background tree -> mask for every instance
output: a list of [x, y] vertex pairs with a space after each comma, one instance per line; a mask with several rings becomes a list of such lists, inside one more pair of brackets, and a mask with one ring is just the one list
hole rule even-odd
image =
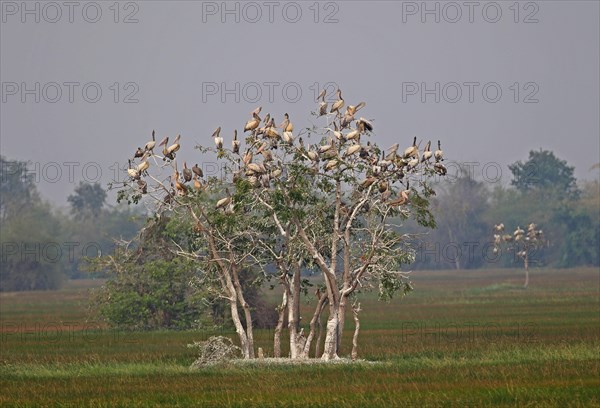
[[513, 175], [511, 182], [520, 192], [540, 192], [544, 198], [552, 198], [555, 202], [565, 198], [572, 199], [577, 199], [579, 192], [574, 175], [574, 167], [568, 166], [567, 162], [556, 157], [553, 152], [540, 149], [539, 151], [529, 151], [529, 159], [525, 162], [518, 161], [508, 166]]
[[34, 173], [27, 170], [27, 162], [7, 159], [3, 156], [0, 156], [0, 222], [4, 223], [10, 218], [14, 218], [28, 210], [33, 205], [39, 201], [39, 196], [34, 181]]
[[458, 270], [464, 268], [469, 269], [481, 267], [484, 261], [481, 250], [487, 241], [488, 225], [484, 218], [489, 206], [489, 191], [484, 183], [473, 178], [466, 169], [461, 169], [458, 175], [452, 181], [436, 187], [438, 193], [432, 200], [432, 210], [435, 215], [438, 228], [427, 237], [422, 244], [433, 250], [439, 261], [429, 265], [435, 268], [448, 267], [448, 261]]
[[[74, 193], [68, 196], [68, 201], [71, 206], [71, 216], [63, 216], [63, 222], [64, 230], [70, 241], [76, 243], [77, 249], [73, 258], [69, 262], [66, 271], [70, 278], [82, 278], [90, 275], [83, 266], [84, 258], [100, 256], [113, 253], [117, 246], [115, 242], [131, 240], [138, 232], [147, 216], [142, 211], [123, 205], [119, 205], [109, 208], [105, 208], [106, 191], [98, 183], [92, 184], [81, 182], [74, 188]], [[103, 276], [103, 271], [98, 270], [93, 272], [92, 276], [99, 277]]]
[[44, 290], [58, 288], [64, 280], [63, 270], [68, 258], [68, 249], [63, 244], [61, 223], [49, 205], [41, 200], [34, 183], [34, 174], [28, 171], [26, 162], [14, 161], [0, 157], [0, 230], [0, 244], [2, 249], [0, 255], [0, 291]]
[[91, 310], [102, 317], [112, 326], [126, 329], [143, 330], [162, 328], [181, 329], [191, 328], [207, 306], [197, 300], [188, 282], [196, 275], [193, 262], [174, 255], [175, 246], [172, 240], [177, 238], [174, 234], [182, 234], [185, 230], [171, 224], [177, 222], [166, 217], [159, 219], [149, 219], [139, 236], [133, 242], [121, 241], [114, 253], [98, 258], [88, 259], [88, 270], [93, 271], [102, 271], [109, 278], [103, 286], [94, 292]]
[[71, 206], [73, 212], [76, 218], [84, 218], [88, 217], [95, 218], [99, 216], [106, 200], [106, 192], [99, 183], [92, 184], [81, 181], [75, 189], [74, 194], [69, 195], [67, 199]]
[[529, 266], [530, 258], [533, 253], [547, 244], [542, 230], [537, 228], [536, 224], [532, 222], [527, 227], [527, 231], [523, 230], [519, 225], [513, 234], [504, 234], [505, 228], [503, 223], [494, 225], [494, 253], [497, 254], [501, 252], [503, 246], [507, 248], [523, 261], [525, 272], [525, 279], [524, 288], [527, 288], [529, 283]]
[[557, 208], [554, 212], [552, 221], [562, 227], [559, 255], [558, 266], [563, 267], [570, 267], [577, 265], [600, 266], [600, 185], [597, 181], [584, 183], [579, 200], [565, 203]]

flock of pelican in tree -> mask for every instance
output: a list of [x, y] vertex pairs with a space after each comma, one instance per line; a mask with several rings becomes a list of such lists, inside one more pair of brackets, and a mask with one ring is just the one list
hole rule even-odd
[[511, 236], [511, 234], [503, 234], [505, 231], [505, 227], [503, 223], [493, 225], [494, 237], [494, 247], [493, 252], [498, 253], [500, 245], [503, 243], [523, 243], [523, 249], [516, 254], [519, 256], [524, 258], [527, 254], [527, 248], [530, 246], [537, 246], [543, 239], [544, 235], [540, 228], [538, 231], [536, 223], [530, 223], [527, 228], [527, 232], [518, 226]]
[[[361, 139], [373, 132], [373, 123], [363, 117], [355, 118], [355, 114], [365, 107], [365, 102], [347, 106], [338, 88], [335, 99], [329, 108], [324, 89], [317, 98], [319, 104], [317, 116], [327, 118], [328, 125], [324, 130], [320, 143], [305, 145], [302, 134], [294, 135], [294, 127], [287, 112], [281, 124], [277, 125], [274, 117], [268, 113], [261, 118], [262, 107], [256, 108], [243, 128], [247, 147], [244, 151], [236, 129], [233, 133], [230, 153], [237, 157], [237, 167], [233, 175], [233, 183], [244, 176], [254, 188], [268, 188], [273, 180], [282, 176], [286, 171], [279, 156], [272, 153], [278, 149], [294, 154], [294, 161], [308, 162], [315, 173], [322, 169], [323, 175], [333, 175], [334, 171], [344, 169], [360, 162], [366, 166], [365, 177], [359, 184], [360, 191], [375, 185], [381, 195], [381, 200], [391, 206], [401, 206], [408, 202], [411, 191], [408, 179], [403, 180], [406, 173], [414, 172], [420, 164], [441, 176], [447, 173], [440, 141], [437, 141], [437, 150], [431, 151], [431, 140], [420, 152], [416, 136], [410, 145], [398, 153], [400, 143], [395, 143], [386, 150], [380, 149], [368, 141], [363, 144]], [[128, 174], [131, 180], [136, 182], [141, 194], [148, 193], [147, 177], [151, 157], [158, 166], [157, 158], [170, 164], [174, 170], [169, 182], [170, 188], [163, 184], [162, 188], [167, 191], [166, 202], [176, 195], [188, 195], [193, 189], [197, 191], [206, 189], [202, 169], [196, 164], [190, 169], [184, 161], [182, 172], [178, 170], [176, 156], [181, 147], [179, 134], [170, 145], [167, 136], [157, 146], [154, 130], [151, 140], [136, 150], [133, 159], [129, 159]], [[220, 126], [211, 134], [219, 157], [228, 150]], [[226, 190], [227, 196], [217, 201], [216, 208], [233, 211], [232, 195]], [[405, 184], [405, 189], [401, 191], [393, 199], [391, 185], [395, 180]], [[162, 147], [161, 155], [155, 153], [155, 149]], [[307, 129], [310, 133], [316, 131]]]

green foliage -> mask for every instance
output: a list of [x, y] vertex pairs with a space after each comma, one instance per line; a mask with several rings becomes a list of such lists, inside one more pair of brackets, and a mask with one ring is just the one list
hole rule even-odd
[[[435, 222], [436, 229], [428, 233], [418, 253], [416, 267], [423, 268], [438, 269], [443, 268], [470, 269], [481, 267], [485, 261], [481, 255], [481, 250], [470, 255], [464, 243], [475, 242], [480, 249], [489, 239], [489, 233], [490, 227], [485, 217], [489, 209], [488, 197], [489, 193], [484, 183], [473, 179], [467, 172], [463, 172], [455, 178], [444, 185], [434, 186], [437, 191], [435, 196], [431, 196], [431, 210], [435, 216]], [[460, 252], [456, 254], [450, 252], [449, 248], [455, 248], [458, 247]], [[420, 197], [412, 199], [418, 201]], [[427, 226], [426, 222], [420, 225]], [[425, 191], [430, 191], [426, 187]]]
[[599, 217], [589, 213], [582, 208], [575, 208], [571, 206], [563, 206], [556, 211], [554, 215], [554, 220], [558, 223], [563, 225], [565, 231], [563, 239], [564, 244], [561, 246], [560, 255], [559, 266], [564, 267], [568, 267], [572, 265], [579, 265], [600, 266], [600, 222]]
[[7, 159], [3, 156], [0, 156], [0, 222], [3, 223], [9, 219], [16, 217], [25, 212], [34, 204], [40, 201], [35, 184], [34, 173], [27, 170], [27, 162]]
[[0, 157], [1, 172], [0, 177], [0, 222], [2, 230], [0, 241], [2, 248], [0, 263], [0, 291], [14, 291], [51, 289], [59, 287], [67, 278], [78, 278], [83, 276], [79, 269], [82, 259], [86, 256], [95, 256], [96, 252], [109, 254], [113, 248], [113, 237], [128, 239], [135, 234], [139, 227], [135, 212], [118, 208], [110, 210], [102, 209], [106, 194], [99, 184], [93, 185], [82, 183], [76, 187], [74, 194], [69, 197], [75, 217], [71, 218], [53, 209], [49, 204], [42, 201], [37, 191], [33, 172], [28, 171], [26, 162], [13, 161]]
[[60, 220], [53, 214], [49, 206], [41, 202], [35, 202], [28, 205], [28, 211], [23, 213], [2, 223], [2, 232], [0, 236], [0, 244], [2, 248], [0, 263], [0, 291], [16, 291], [57, 289], [65, 280], [64, 270], [68, 264], [70, 253], [61, 230]]
[[93, 218], [98, 217], [105, 203], [106, 197], [106, 193], [99, 183], [92, 184], [83, 182], [81, 182], [75, 189], [74, 194], [68, 196], [67, 200], [70, 204], [73, 212], [76, 218], [85, 218], [89, 217]]
[[579, 191], [576, 184], [576, 180], [574, 176], [574, 167], [568, 166], [567, 162], [556, 157], [553, 152], [540, 149], [539, 151], [529, 151], [529, 159], [525, 162], [518, 161], [508, 166], [514, 176], [510, 183], [522, 192], [528, 192], [534, 190], [545, 191], [547, 199], [551, 197], [557, 200], [568, 198], [576, 199], [579, 195]]
[[0, 291], [46, 290], [58, 288], [64, 280], [63, 270], [69, 258], [68, 249], [64, 244], [60, 219], [52, 212], [51, 207], [39, 198], [32, 173], [28, 171], [26, 162], [12, 161], [0, 156], [0, 227], [2, 231], [0, 235], [0, 243], [2, 250], [0, 254]]
[[112, 256], [113, 268], [108, 261], [100, 263], [103, 268], [110, 268], [110, 278], [103, 287], [96, 292], [92, 307], [109, 325], [122, 329], [139, 330], [145, 330], [162, 328], [173, 329], [188, 329], [194, 326], [204, 306], [200, 300], [192, 295], [188, 282], [193, 278], [196, 272], [192, 262], [179, 258], [168, 260], [152, 260], [144, 263], [133, 259], [119, 259]]

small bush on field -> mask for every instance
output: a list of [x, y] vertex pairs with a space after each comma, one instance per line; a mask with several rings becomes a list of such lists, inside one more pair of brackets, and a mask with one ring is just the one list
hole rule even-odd
[[213, 336], [203, 342], [195, 342], [192, 344], [188, 344], [189, 348], [199, 348], [199, 357], [194, 361], [190, 367], [190, 369], [194, 369], [217, 364], [233, 359], [241, 357], [241, 349], [233, 344], [232, 340], [226, 337], [220, 336]]

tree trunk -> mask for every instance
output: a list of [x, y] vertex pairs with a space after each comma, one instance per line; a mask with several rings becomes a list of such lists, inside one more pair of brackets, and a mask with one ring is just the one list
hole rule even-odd
[[254, 355], [253, 340], [253, 325], [251, 313], [250, 308], [243, 295], [242, 288], [239, 279], [237, 267], [232, 266], [232, 270], [233, 280], [235, 288], [235, 292], [244, 312], [244, 316], [246, 321], [246, 327], [245, 332], [247, 339], [248, 357], [246, 358], [252, 359], [256, 356]]
[[358, 338], [360, 327], [360, 322], [358, 316], [359, 311], [360, 313], [360, 302], [357, 307], [353, 307], [353, 312], [355, 325], [355, 329], [353, 337], [352, 345], [352, 349], [351, 356], [352, 360], [356, 360], [357, 359], [358, 347]]
[[285, 313], [287, 309], [287, 292], [284, 290], [282, 301], [281, 305], [279, 306], [278, 315], [278, 321], [274, 333], [274, 357], [278, 358], [281, 357], [281, 334], [285, 318]]
[[525, 279], [524, 288], [527, 288], [529, 283], [528, 263], [528, 254], [526, 254], [524, 258], [525, 274]]
[[294, 319], [296, 327], [296, 331], [300, 331], [300, 304], [301, 282], [301, 270], [300, 263], [296, 263], [294, 267], [292, 288], [293, 297], [293, 301]]
[[[232, 263], [228, 268], [221, 259], [215, 243], [214, 238], [211, 234], [206, 234], [212, 258], [218, 266], [220, 282], [224, 291], [227, 295], [230, 305], [231, 314], [234, 325], [239, 338], [244, 359], [254, 358], [252, 330], [252, 323], [248, 305], [245, 301], [241, 290], [241, 286], [238, 277], [236, 265]], [[239, 316], [238, 307], [238, 300], [245, 306], [246, 317], [248, 324], [245, 330]]]
[[338, 328], [337, 335], [336, 352], [339, 355], [341, 347], [341, 342], [343, 334], [347, 301], [347, 296], [342, 295], [340, 300], [340, 304], [338, 310]]
[[290, 299], [290, 307], [288, 307], [288, 328], [290, 340], [290, 358], [294, 359], [297, 358], [298, 352], [297, 339], [298, 341], [297, 334], [297, 325], [295, 320], [296, 318], [294, 311], [294, 303], [293, 299]]
[[288, 297], [289, 304], [288, 309], [288, 326], [290, 338], [290, 356], [293, 360], [302, 356], [305, 343], [303, 333], [299, 329], [299, 309], [300, 288], [301, 282], [300, 275], [301, 271], [299, 265], [296, 265], [293, 273], [292, 282], [289, 288]]
[[319, 333], [316, 346], [316, 350], [315, 354], [316, 356], [320, 353], [321, 330], [321, 315], [323, 311], [327, 301], [327, 296], [320, 294], [320, 291], [317, 291], [317, 298], [318, 300], [317, 305], [309, 326], [310, 328], [304, 347], [301, 358], [309, 358], [310, 348], [315, 334], [317, 323], [319, 329]]
[[244, 359], [248, 359], [252, 358], [251, 355], [247, 336], [239, 316], [237, 305], [237, 300], [234, 293], [230, 299], [229, 298], [232, 318], [236, 331], [240, 340], [241, 348], [244, 358]]
[[[456, 270], [460, 270], [460, 257], [458, 253], [457, 253], [454, 260]], [[457, 245], [459, 244], [454, 241], [454, 236], [450, 227], [448, 226], [447, 228], [451, 242], [456, 244]]]
[[339, 317], [338, 313], [339, 309], [339, 304], [330, 304], [330, 313], [327, 324], [326, 329], [326, 333], [323, 353], [322, 360], [326, 361], [339, 358], [337, 354], [337, 347], [339, 324]]
[[318, 331], [315, 349], [315, 357], [317, 357], [321, 355], [321, 346], [322, 342], [323, 328], [321, 316], [322, 316], [322, 311], [324, 310], [325, 302], [322, 307], [317, 319]]

